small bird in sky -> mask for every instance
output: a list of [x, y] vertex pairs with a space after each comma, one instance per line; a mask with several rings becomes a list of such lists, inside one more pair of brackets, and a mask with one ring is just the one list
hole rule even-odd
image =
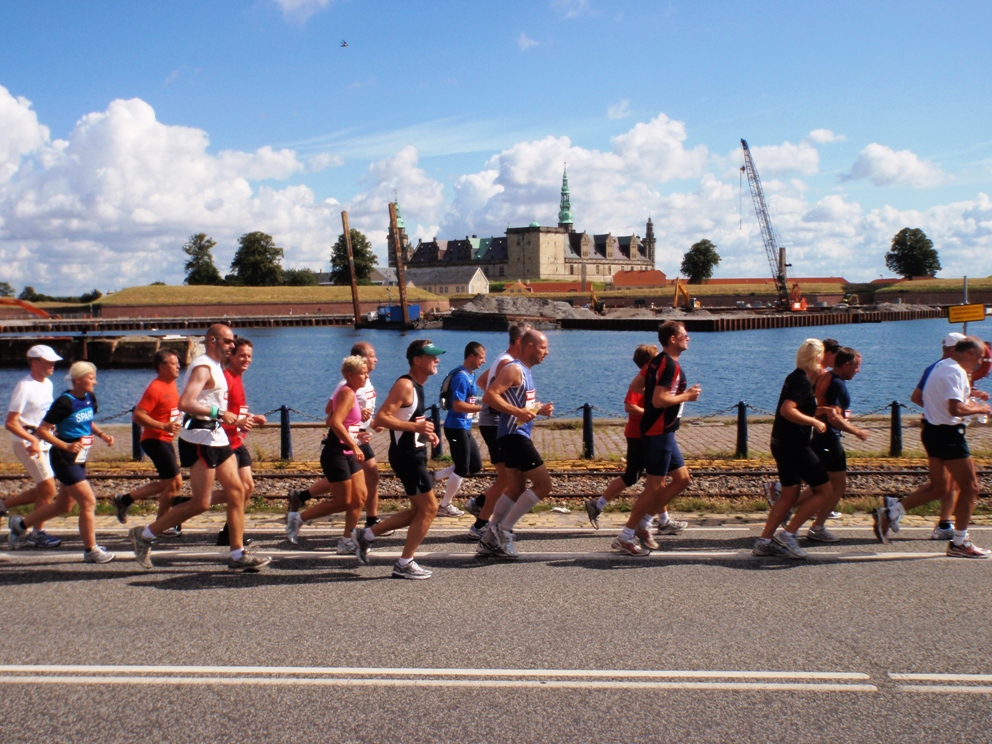
[[340, 45], [343, 49], [344, 48], [348, 46], [348, 42], [344, 40], [342, 40]]

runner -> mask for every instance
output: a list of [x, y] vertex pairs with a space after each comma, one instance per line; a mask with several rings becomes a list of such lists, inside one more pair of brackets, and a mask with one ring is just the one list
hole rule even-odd
[[[326, 422], [330, 429], [322, 447], [320, 460], [322, 469], [333, 497], [302, 512], [290, 512], [287, 519], [287, 538], [293, 544], [297, 544], [300, 530], [305, 523], [335, 513], [346, 512], [346, 534], [355, 530], [366, 496], [366, 490], [362, 463], [365, 458], [358, 441], [369, 436], [361, 432], [362, 412], [357, 395], [367, 382], [367, 362], [362, 356], [354, 355], [345, 358], [340, 370], [345, 382], [337, 386], [326, 406]], [[343, 538], [338, 544], [338, 553], [356, 552], [356, 547], [351, 539]]]
[[185, 427], [179, 434], [179, 452], [181, 466], [190, 468], [191, 499], [175, 507], [146, 527], [136, 526], [129, 531], [136, 559], [145, 570], [153, 567], [150, 552], [153, 541], [165, 530], [202, 513], [209, 508], [215, 480], [221, 483], [224, 492], [219, 496], [226, 501], [231, 549], [227, 568], [236, 571], [254, 572], [271, 562], [270, 558], [250, 555], [244, 551], [242, 543], [244, 522], [244, 491], [226, 433], [220, 423], [245, 425], [245, 421], [227, 409], [227, 385], [222, 366], [228, 358], [235, 343], [233, 332], [228, 324], [216, 323], [208, 329], [205, 339], [205, 353], [193, 360], [186, 373], [184, 388], [179, 401], [179, 409], [187, 415]]
[[[782, 488], [781, 497], [772, 505], [762, 534], [755, 542], [753, 553], [758, 556], [777, 556], [787, 554], [794, 559], [803, 559], [809, 556], [798, 544], [796, 534], [806, 520], [822, 510], [833, 494], [828, 474], [820, 460], [810, 447], [812, 429], [823, 435], [827, 429], [827, 423], [814, 416], [829, 415], [829, 410], [818, 407], [811, 379], [822, 367], [824, 345], [817, 339], [808, 339], [800, 345], [796, 355], [796, 368], [785, 380], [776, 409], [771, 438], [771, 453], [775, 459]], [[813, 491], [812, 496], [800, 505], [796, 505], [801, 485], [805, 481]], [[784, 522], [784, 529], [775, 535], [777, 527]], [[788, 514], [795, 505], [794, 515], [788, 519]]]
[[[874, 520], [873, 529], [876, 536], [883, 544], [887, 544], [889, 532], [898, 533], [900, 518], [911, 509], [940, 499], [940, 514], [938, 523], [929, 537], [933, 540], [952, 540], [954, 528], [951, 521], [958, 495], [958, 486], [945, 468], [942, 473], [934, 473], [933, 468], [938, 466], [943, 467], [937, 459], [927, 459], [930, 467], [928, 481], [901, 500], [894, 496], [883, 496], [882, 507], [873, 513]], [[911, 394], [911, 401], [919, 407], [923, 408], [923, 390], [931, 373], [938, 362], [948, 358], [953, 354], [957, 343], [966, 338], [963, 334], [952, 332], [943, 337], [941, 345], [942, 353], [941, 359], [928, 366], [924, 371], [918, 384]], [[948, 486], [942, 495], [935, 489], [934, 484], [939, 481]], [[925, 412], [921, 422], [921, 437], [922, 435], [922, 424], [926, 421]], [[978, 396], [982, 394], [979, 390], [975, 392]]]
[[[816, 385], [823, 392], [816, 395], [818, 407], [827, 409], [831, 412], [824, 417], [828, 426], [826, 432], [812, 434], [811, 446], [828, 474], [832, 495], [823, 505], [806, 535], [807, 539], [813, 542], [836, 542], [840, 539], [826, 528], [826, 521], [837, 507], [846, 490], [847, 472], [846, 452], [841, 439], [843, 431], [866, 442], [870, 435], [867, 430], [858, 428], [849, 422], [851, 399], [846, 385], [861, 369], [861, 356], [853, 349], [842, 347], [835, 354], [831, 370], [821, 377], [827, 380], [827, 385]], [[813, 490], [807, 487], [800, 495], [797, 504], [802, 504], [813, 495]]]
[[[675, 438], [675, 432], [679, 429], [684, 403], [698, 401], [702, 387], [698, 384], [687, 389], [686, 377], [681, 367], [680, 357], [689, 347], [690, 337], [682, 323], [667, 320], [659, 326], [658, 337], [663, 351], [652, 359], [633, 380], [629, 390], [643, 395], [644, 411], [640, 424], [646, 474], [645, 487], [635, 502], [624, 528], [611, 544], [613, 548], [635, 556], [643, 556], [660, 546], [649, 532], [654, 515], [659, 514], [659, 528], [667, 526], [667, 504], [690, 484], [690, 475]], [[685, 528], [676, 523], [676, 534]], [[666, 475], [670, 480], [666, 486]]]
[[[12, 392], [5, 421], [5, 428], [11, 433], [13, 453], [22, 464], [34, 483], [31, 487], [0, 502], [0, 517], [5, 516], [10, 508], [32, 503], [36, 509], [51, 503], [57, 491], [49, 457], [50, 444], [39, 436], [36, 431], [46, 413], [53, 403], [53, 385], [50, 378], [54, 371], [55, 363], [63, 359], [50, 347], [45, 345], [35, 345], [28, 350], [27, 357], [30, 373], [16, 383]], [[27, 542], [39, 548], [57, 548], [61, 543], [61, 539], [45, 534], [43, 522], [37, 524], [27, 538]]]
[[69, 512], [73, 500], [79, 505], [78, 527], [84, 546], [83, 561], [89, 563], [108, 563], [116, 557], [95, 541], [95, 496], [86, 478], [85, 465], [95, 435], [108, 446], [113, 446], [114, 438], [100, 429], [92, 420], [99, 407], [93, 391], [97, 383], [95, 365], [81, 360], [72, 365], [66, 378], [72, 385], [71, 389], [63, 393], [53, 402], [36, 430], [36, 434], [51, 446], [49, 453], [51, 468], [60, 485], [54, 501], [35, 509], [25, 518], [14, 516], [9, 519], [9, 543], [12, 550], [30, 544], [27, 528], [34, 528], [48, 520]]
[[[239, 477], [244, 490], [243, 505], [247, 507], [254, 491], [254, 483], [252, 471], [252, 459], [244, 438], [253, 427], [266, 425], [267, 421], [263, 414], [250, 414], [243, 383], [243, 376], [253, 362], [253, 344], [249, 339], [238, 337], [235, 341], [234, 348], [224, 368], [224, 374], [228, 389], [228, 402], [227, 409], [245, 423], [238, 425], [222, 424], [237, 464]], [[226, 522], [215, 541], [218, 546], [226, 547], [230, 545], [229, 527]], [[251, 538], [244, 538], [245, 546], [252, 543]], [[212, 497], [213, 503], [224, 503], [216, 500]]]
[[[378, 516], [378, 495], [380, 475], [377, 460], [370, 440], [371, 432], [381, 430], [371, 425], [376, 405], [376, 392], [369, 378], [363, 387], [356, 393], [362, 413], [362, 421], [359, 431], [360, 437], [358, 441], [365, 460], [362, 464], [368, 495], [365, 502], [366, 526], [370, 527], [381, 520]], [[304, 490], [290, 490], [288, 499], [289, 511], [301, 511], [309, 499], [330, 492], [330, 485], [326, 478], [322, 478]], [[377, 357], [373, 345], [368, 342], [359, 342], [353, 345], [350, 354], [354, 356], [360, 356], [365, 359], [369, 376], [377, 365]], [[355, 553], [350, 530], [339, 543], [339, 552]], [[391, 532], [382, 534], [388, 536]]]
[[[153, 357], [153, 366], [158, 376], [147, 386], [132, 415], [132, 422], [142, 427], [140, 447], [156, 468], [158, 479], [127, 493], [113, 495], [113, 503], [118, 521], [122, 524], [127, 524], [129, 507], [137, 500], [158, 497], [158, 518], [162, 517], [171, 507], [177, 505], [182, 485], [182, 477], [172, 441], [181, 428], [181, 415], [178, 408], [179, 398], [176, 382], [180, 373], [180, 363], [177, 355], [172, 350], [160, 349]], [[182, 534], [179, 525], [164, 534], [170, 536]]]
[[[479, 414], [479, 431], [488, 449], [490, 462], [496, 470], [497, 478], [482, 494], [471, 499], [466, 503], [466, 510], [477, 518], [469, 531], [469, 536], [475, 540], [481, 540], [486, 531], [489, 519], [498, 500], [506, 490], [509, 482], [502, 452], [497, 436], [498, 424], [498, 413], [484, 403]], [[532, 327], [524, 322], [509, 326], [509, 345], [506, 351], [499, 355], [486, 372], [479, 378], [478, 387], [484, 392], [490, 382], [495, 380], [499, 373], [507, 363], [519, 358], [521, 338]]]
[[481, 411], [483, 406], [476, 404], [476, 387], [474, 373], [485, 364], [486, 349], [478, 342], [471, 342], [465, 347], [464, 362], [449, 374], [450, 380], [447, 396], [447, 413], [444, 423], [444, 434], [449, 444], [453, 464], [435, 473], [435, 482], [439, 483], [447, 478], [445, 494], [438, 510], [439, 517], [458, 517], [465, 513], [453, 505], [453, 500], [465, 478], [480, 471], [482, 467], [481, 456], [478, 445], [471, 433], [472, 415]]
[[[966, 440], [966, 422], [964, 417], [991, 413], [988, 394], [971, 388], [969, 376], [982, 362], [984, 343], [976, 337], [967, 337], [957, 342], [950, 357], [937, 363], [924, 382], [923, 393], [924, 423], [921, 437], [928, 456], [933, 493], [941, 497], [950, 490], [948, 474], [958, 486], [959, 492], [954, 512], [954, 531], [946, 552], [949, 557], [988, 558], [990, 551], [973, 546], [967, 531], [979, 490], [978, 479]], [[904, 514], [903, 504], [898, 503], [878, 509], [878, 531], [884, 535], [892, 522]]]
[[[492, 518], [478, 548], [480, 553], [518, 558], [513, 529], [520, 519], [552, 491], [551, 479], [543, 460], [534, 446], [532, 439], [533, 420], [539, 415], [552, 416], [553, 403], [538, 404], [531, 370], [548, 356], [548, 341], [544, 334], [532, 329], [525, 332], [520, 341], [520, 358], [507, 363], [485, 390], [484, 403], [499, 413], [498, 440], [505, 463], [508, 482], [507, 492], [500, 496], [492, 511]], [[528, 479], [532, 488], [526, 488]]]
[[438, 356], [446, 352], [425, 339], [412, 342], [405, 351], [410, 373], [400, 377], [393, 385], [385, 401], [373, 420], [373, 426], [390, 429], [389, 463], [402, 484], [410, 502], [410, 508], [393, 514], [369, 527], [355, 529], [353, 533], [358, 559], [368, 565], [368, 552], [375, 538], [395, 529], [408, 527], [407, 536], [401, 556], [393, 568], [392, 577], [404, 579], [430, 579], [432, 572], [419, 566], [414, 559], [415, 552], [425, 537], [437, 513], [438, 503], [434, 495], [432, 479], [427, 468], [426, 441], [436, 445], [439, 441], [431, 421], [425, 417], [424, 383], [437, 372]]

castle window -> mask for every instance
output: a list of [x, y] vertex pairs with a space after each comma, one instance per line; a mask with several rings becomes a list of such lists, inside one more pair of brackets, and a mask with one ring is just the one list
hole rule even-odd
[[498, 271], [498, 276], [502, 278], [505, 274], [505, 266], [501, 265], [500, 264]]

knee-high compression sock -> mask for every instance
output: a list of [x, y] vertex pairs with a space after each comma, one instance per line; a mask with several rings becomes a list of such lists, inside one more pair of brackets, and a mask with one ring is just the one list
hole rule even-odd
[[451, 504], [464, 479], [453, 472], [448, 476], [445, 493], [444, 497], [442, 501], [442, 506], [447, 506]]
[[454, 466], [449, 466], [439, 471], [435, 472], [434, 476], [434, 480], [438, 482], [442, 480], [446, 479], [453, 475], [455, 470]]
[[532, 490], [528, 489], [521, 494], [516, 503], [507, 516], [502, 521], [500, 525], [503, 529], [507, 529], [512, 530], [516, 523], [526, 514], [541, 500]]
[[496, 504], [490, 519], [491, 524], [500, 524], [516, 503], [505, 494], [503, 494], [499, 499]]

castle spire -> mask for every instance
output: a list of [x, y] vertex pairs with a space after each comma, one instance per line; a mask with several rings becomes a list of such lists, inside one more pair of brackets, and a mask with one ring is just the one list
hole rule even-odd
[[567, 162], [563, 173], [563, 177], [560, 201], [560, 209], [558, 217], [559, 222], [558, 225], [561, 228], [567, 228], [572, 229], [573, 225], [573, 220], [570, 208], [570, 194], [567, 175]]

